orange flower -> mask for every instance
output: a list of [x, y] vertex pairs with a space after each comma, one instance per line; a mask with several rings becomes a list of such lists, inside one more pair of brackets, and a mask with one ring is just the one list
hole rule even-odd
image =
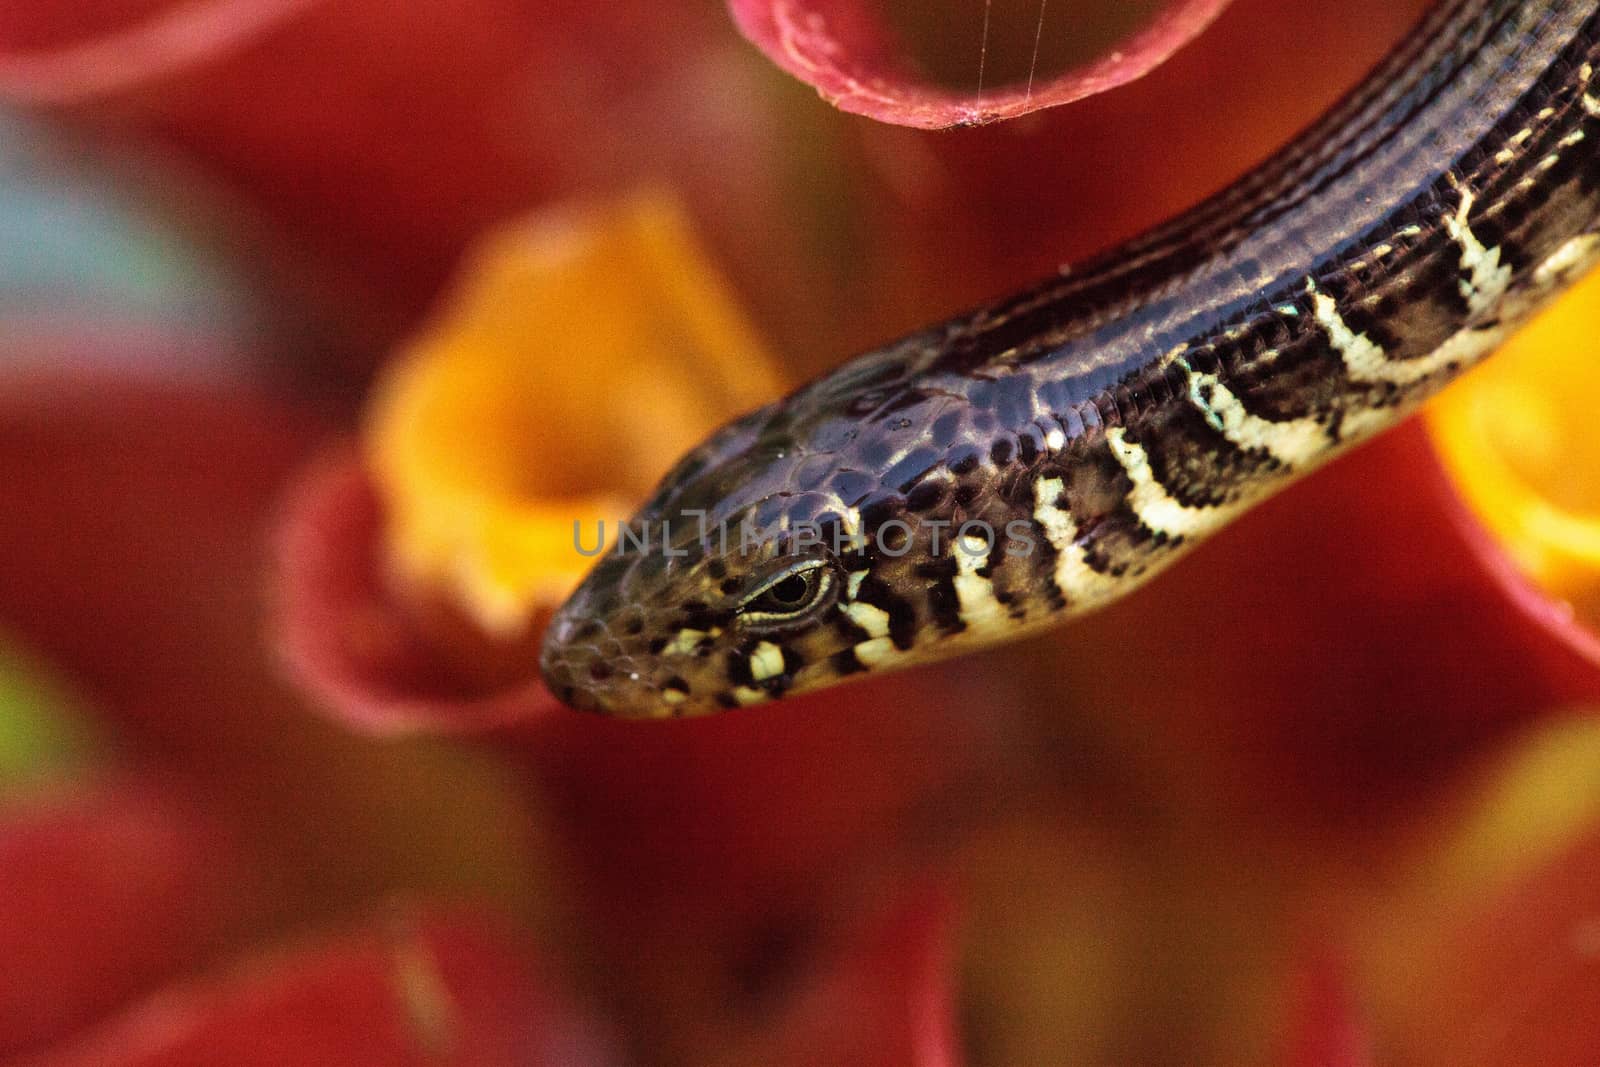
[[[1386, 49], [1423, 2], [1238, 0], [1173, 61], [1117, 92], [998, 127], [927, 135], [836, 115], [746, 47], [720, 5], [474, 0], [435, 9], [357, 0], [59, 1], [0, 10], [0, 92], [39, 117], [160, 153], [199, 184], [155, 183], [254, 272], [270, 265], [273, 314], [295, 331], [247, 364], [279, 385], [349, 399], [402, 336], [358, 419], [330, 427], [242, 388], [43, 373], [0, 381], [0, 617], [14, 640], [71, 682], [101, 744], [0, 805], [0, 959], [32, 960], [20, 976], [0, 968], [0, 1049], [62, 1064], [197, 1058], [743, 1064], [1312, 1063], [1588, 1063], [1600, 1041], [1592, 1017], [1566, 1008], [1592, 998], [1596, 656], [1590, 446], [1578, 389], [1594, 295], [1579, 293], [1429, 415], [1295, 486], [1122, 604], [1029, 644], [718, 718], [646, 725], [578, 716], [560, 707], [534, 676], [541, 619], [585, 565], [570, 525], [624, 515], [682, 449], [717, 422], [886, 337], [1051, 270], [1188, 205], [1280, 144]], [[936, 89], [887, 54], [887, 23], [972, 70], [979, 39], [944, 10], [826, 0], [736, 4], [753, 37], [836, 90], [884, 76], [924, 122], [1057, 99], [1072, 79], [970, 100]], [[255, 549], [281, 506], [268, 606]], [[1197, 0], [1175, 9], [1191, 29], [1222, 5]], [[996, 71], [1025, 71], [1028, 55], [991, 55]], [[58, 370], [84, 347], [34, 354]], [[1032, 33], [1033, 3], [1008, 14]]]
[[465, 285], [447, 313], [387, 373], [369, 416], [367, 458], [390, 516], [387, 543], [401, 580], [444, 591], [485, 630], [498, 636], [524, 636], [541, 609], [548, 611], [566, 597], [592, 561], [578, 549], [598, 536], [597, 523], [624, 520], [676, 458], [718, 423], [775, 398], [781, 392], [775, 370], [694, 242], [680, 209], [666, 196], [651, 194], [602, 212], [556, 214], [495, 236], [474, 258]]
[[1447, 468], [1475, 519], [1486, 527], [1502, 550], [1554, 600], [1570, 605], [1578, 621], [1592, 631], [1600, 630], [1600, 435], [1587, 400], [1600, 385], [1600, 275], [1592, 275], [1527, 328], [1493, 358], [1431, 406], [1427, 421]]

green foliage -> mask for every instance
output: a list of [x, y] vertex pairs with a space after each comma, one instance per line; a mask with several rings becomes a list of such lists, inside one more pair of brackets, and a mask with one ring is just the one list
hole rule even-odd
[[63, 686], [49, 671], [0, 633], [0, 792], [42, 778], [66, 775], [83, 762], [93, 744], [84, 713]]

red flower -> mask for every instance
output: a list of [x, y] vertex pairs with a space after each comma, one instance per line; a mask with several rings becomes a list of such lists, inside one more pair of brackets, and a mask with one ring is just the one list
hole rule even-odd
[[[993, 3], [985, 4], [977, 30], [974, 83], [967, 92], [944, 90], [916, 72], [914, 63], [886, 25], [885, 5], [863, 0], [730, 0], [730, 6], [742, 30], [775, 64], [816, 88], [824, 98], [843, 110], [902, 125], [934, 129], [996, 121], [1071, 102], [1130, 82], [1149, 72], [1213, 22], [1230, 0], [1184, 0], [1164, 7], [1117, 45], [1070, 71], [1037, 78], [1038, 46], [1044, 42], [1045, 7], [1041, 4], [1030, 64], [1020, 84], [986, 84], [989, 43], [995, 15]], [[1083, 36], [1083, 29], [1098, 30], [1092, 17], [1085, 25], [1053, 26], [1050, 41]], [[1108, 8], [1090, 14], [1110, 23], [1120, 14]]]
[[[1230, 1063], [1586, 1063], [1595, 1057], [1594, 987], [1590, 845], [1600, 824], [1600, 733], [1583, 711], [1600, 703], [1595, 638], [1554, 599], [1586, 558], [1566, 541], [1556, 570], [1519, 569], [1461, 502], [1420, 425], [1404, 428], [1275, 499], [1126, 603], [1029, 644], [724, 718], [657, 724], [616, 723], [566, 712], [534, 679], [532, 651], [544, 613], [577, 573], [565, 527], [576, 507], [627, 506], [704, 428], [885, 335], [1027, 278], [1179, 209], [1274, 147], [1387, 47], [1412, 12], [1392, 4], [1297, 7], [1241, 0], [1169, 64], [1117, 93], [997, 128], [933, 136], [838, 116], [771, 71], [714, 4], [574, 7], [482, 0], [437, 9], [290, 1], [45, 5], [0, 13], [0, 93], [96, 139], [156, 151], [251, 216], [225, 231], [273, 274], [277, 317], [369, 366], [400, 337], [359, 426], [241, 383], [85, 374], [74, 337], [0, 383], [0, 619], [17, 647], [67, 681], [101, 747], [0, 796], [0, 960], [0, 1054], [33, 1063], [334, 1062], [815, 1064]], [[741, 26], [830, 95], [862, 94], [925, 125], [1026, 109], [1147, 68], [1222, 6], [1179, 4], [1122, 59], [1005, 90], [1025, 70], [998, 20], [981, 98], [930, 87], [902, 52], [937, 58], [941, 16], [901, 25], [902, 51], [868, 4], [736, 4]], [[270, 341], [227, 362], [325, 397], [366, 385], [361, 371]], [[165, 367], [175, 344], [157, 339], [140, 366]], [[983, 40], [959, 30], [960, 71]], [[538, 206], [537, 223], [492, 229]]]

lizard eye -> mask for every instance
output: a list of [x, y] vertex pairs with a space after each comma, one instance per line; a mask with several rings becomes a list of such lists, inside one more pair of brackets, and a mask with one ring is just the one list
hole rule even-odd
[[824, 560], [812, 559], [787, 564], [756, 582], [740, 604], [737, 618], [747, 627], [762, 629], [781, 629], [805, 620], [830, 601], [835, 587], [835, 580], [831, 569]]

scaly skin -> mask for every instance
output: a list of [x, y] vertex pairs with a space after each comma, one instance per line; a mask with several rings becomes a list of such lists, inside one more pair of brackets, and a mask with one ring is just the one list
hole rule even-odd
[[783, 400], [729, 425], [684, 459], [630, 524], [650, 545], [604, 556], [548, 628], [541, 665], [552, 690], [572, 705], [624, 716], [683, 715], [752, 704], [875, 671], [908, 666], [1038, 630], [1120, 597], [1265, 496], [1397, 420], [1495, 347], [1523, 320], [1600, 258], [1600, 3], [1458, 0], [1437, 10], [1338, 108], [1260, 169], [1182, 217], [1078, 270], [855, 359]]

